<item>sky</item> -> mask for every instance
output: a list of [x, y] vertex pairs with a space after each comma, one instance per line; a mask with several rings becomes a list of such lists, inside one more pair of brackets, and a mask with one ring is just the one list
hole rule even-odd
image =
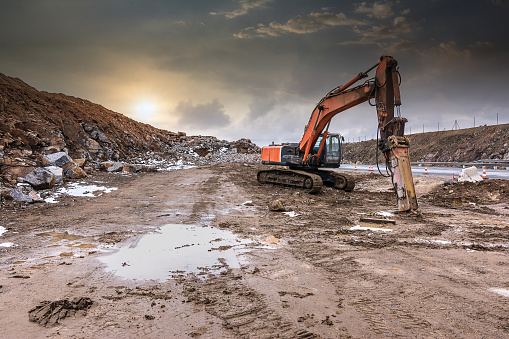
[[[509, 123], [509, 107], [506, 103], [509, 90], [509, 0], [454, 1], [450, 0], [366, 1], [314, 0], [46, 0], [0, 0], [0, 73], [20, 79], [39, 90], [62, 93], [86, 99], [141, 122], [175, 132], [182, 131], [190, 135], [211, 135], [231, 141], [247, 137], [260, 146], [275, 142], [299, 142], [316, 103], [331, 90], [376, 64], [382, 55], [390, 55], [397, 59], [401, 76], [402, 115], [408, 119], [406, 134], [452, 129], [456, 122], [462, 128], [498, 123]], [[334, 117], [329, 131], [342, 134], [347, 142], [376, 138], [377, 121], [375, 108], [364, 103]]]

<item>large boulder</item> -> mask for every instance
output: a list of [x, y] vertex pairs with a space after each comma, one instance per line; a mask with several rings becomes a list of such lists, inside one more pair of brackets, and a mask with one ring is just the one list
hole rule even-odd
[[58, 152], [56, 153], [48, 154], [42, 156], [42, 162], [43, 166], [53, 166], [62, 167], [72, 161], [71, 157], [66, 153], [64, 152]]
[[483, 179], [479, 174], [477, 168], [474, 166], [463, 169], [461, 172], [458, 179], [459, 182], [478, 182], [483, 181]]
[[13, 200], [21, 202], [26, 202], [31, 203], [33, 200], [30, 196], [26, 194], [20, 189], [16, 188], [17, 189], [6, 189], [2, 190], [1, 194], [3, 199], [8, 200]]
[[99, 164], [99, 169], [105, 171], [106, 171], [116, 163], [112, 161], [104, 161]]
[[19, 181], [25, 182], [31, 185], [36, 190], [52, 188], [55, 184], [56, 180], [56, 175], [52, 173], [53, 172], [44, 168], [37, 168], [28, 174], [24, 177], [19, 178]]
[[31, 201], [28, 202], [35, 203], [44, 202], [44, 199], [39, 196], [34, 190], [30, 191], [28, 195], [31, 200]]
[[285, 211], [285, 208], [283, 204], [280, 200], [274, 200], [269, 202], [268, 207], [270, 211]]
[[49, 167], [44, 167], [44, 169], [51, 172], [55, 175], [56, 179], [55, 181], [55, 185], [62, 185], [63, 183], [63, 170], [61, 167], [53, 166], [47, 166]]
[[75, 164], [82, 168], [83, 168], [86, 162], [86, 159], [82, 158], [80, 159], [75, 159], [73, 160]]
[[85, 171], [73, 162], [71, 162], [64, 166], [64, 174], [66, 178], [73, 179], [80, 179], [86, 177], [87, 175]]
[[102, 149], [101, 145], [96, 141], [90, 138], [86, 138], [85, 142], [84, 140], [84, 145], [86, 149], [87, 149], [89, 153], [96, 154]]
[[109, 172], [121, 172], [123, 170], [124, 166], [125, 165], [121, 162], [114, 162], [112, 166], [108, 167], [107, 170]]

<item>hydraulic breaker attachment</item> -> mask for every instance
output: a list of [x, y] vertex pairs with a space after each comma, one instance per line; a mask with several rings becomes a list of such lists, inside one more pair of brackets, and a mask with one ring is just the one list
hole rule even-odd
[[382, 150], [385, 155], [388, 167], [392, 177], [392, 182], [396, 192], [399, 210], [402, 211], [417, 210], [418, 206], [411, 169], [411, 165], [409, 157], [409, 143], [407, 138], [402, 136], [390, 136], [387, 141]]

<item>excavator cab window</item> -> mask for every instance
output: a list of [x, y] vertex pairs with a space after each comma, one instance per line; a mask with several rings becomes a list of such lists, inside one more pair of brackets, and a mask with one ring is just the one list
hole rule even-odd
[[337, 134], [328, 134], [325, 145], [325, 151], [323, 155], [324, 156], [323, 161], [324, 165], [328, 167], [338, 167], [340, 163], [341, 157], [341, 151], [340, 136]]
[[324, 135], [320, 135], [317, 140], [313, 149], [313, 154], [317, 154], [319, 150], [319, 147], [321, 143], [323, 136]]

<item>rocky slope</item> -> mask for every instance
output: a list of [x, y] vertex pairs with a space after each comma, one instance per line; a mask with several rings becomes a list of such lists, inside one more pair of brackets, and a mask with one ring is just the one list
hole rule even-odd
[[8, 185], [15, 185], [18, 178], [26, 175], [41, 165], [44, 155], [59, 152], [65, 152], [73, 159], [86, 159], [81, 164], [97, 170], [100, 162], [111, 160], [135, 163], [184, 163], [188, 164], [214, 162], [232, 159], [231, 155], [240, 154], [255, 154], [259, 153], [259, 148], [246, 138], [232, 143], [212, 137], [188, 136], [182, 132], [172, 132], [156, 128], [147, 124], [137, 122], [123, 115], [86, 100], [66, 95], [39, 91], [20, 80], [0, 74], [0, 181]]
[[[457, 130], [422, 133], [409, 135], [410, 145], [410, 161], [450, 162], [452, 161], [459, 162], [470, 162], [483, 159], [502, 159], [509, 160], [509, 124], [485, 126], [473, 128]], [[375, 163], [376, 155], [376, 140], [371, 140], [363, 142], [344, 144], [344, 162], [357, 162], [366, 164]], [[379, 151], [379, 162], [384, 160]]]

